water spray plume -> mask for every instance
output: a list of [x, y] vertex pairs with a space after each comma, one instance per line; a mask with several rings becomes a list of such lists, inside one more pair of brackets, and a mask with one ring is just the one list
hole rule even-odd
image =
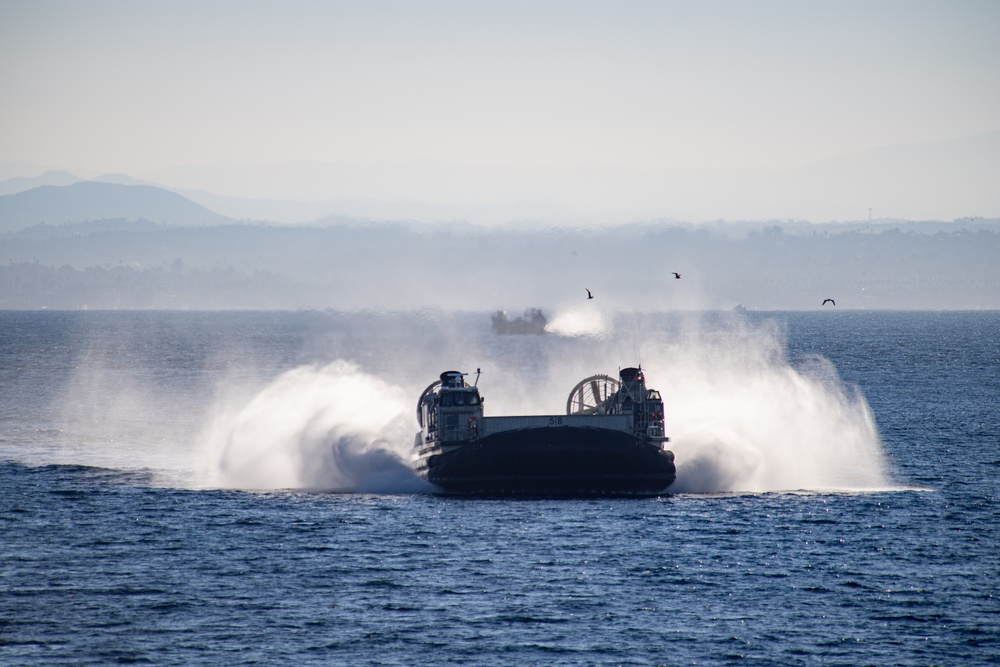
[[815, 356], [796, 368], [787, 360], [782, 339], [772, 328], [740, 328], [721, 338], [688, 340], [668, 350], [663, 359], [667, 380], [668, 426], [679, 470], [673, 492], [752, 492], [810, 490], [881, 490], [890, 486], [880, 440], [871, 411], [859, 390], [843, 385], [830, 361]]
[[239, 410], [219, 415], [209, 437], [219, 454], [218, 485], [229, 488], [256, 489], [298, 489], [352, 492], [415, 492], [427, 489], [407, 465], [413, 434], [408, 398], [399, 388], [391, 386], [347, 363], [336, 362], [325, 366], [300, 367], [284, 373]]

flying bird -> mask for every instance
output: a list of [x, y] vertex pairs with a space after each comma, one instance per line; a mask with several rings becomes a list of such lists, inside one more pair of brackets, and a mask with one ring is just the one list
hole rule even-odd
[[821, 305], [825, 306], [828, 302], [836, 306], [836, 304], [834, 300], [830, 298], [828, 298], [823, 301]]
[[681, 274], [677, 272], [672, 272], [675, 279], [681, 279]]
[[587, 292], [588, 296], [588, 299], [592, 299], [593, 297], [593, 296], [591, 292], [588, 288], [585, 288]]

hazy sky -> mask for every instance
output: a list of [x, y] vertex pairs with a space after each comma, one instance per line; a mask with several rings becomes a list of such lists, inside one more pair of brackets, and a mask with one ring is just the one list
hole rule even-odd
[[41, 167], [136, 173], [172, 165], [195, 165], [223, 161], [256, 163], [426, 160], [516, 166], [747, 167], [786, 168], [879, 146], [947, 140], [1000, 129], [1000, 2], [989, 0], [823, 2], [726, 0], [697, 2], [619, 0], [612, 2], [506, 0], [502, 2], [394, 1], [166, 2], [0, 0], [0, 163], [27, 162]]

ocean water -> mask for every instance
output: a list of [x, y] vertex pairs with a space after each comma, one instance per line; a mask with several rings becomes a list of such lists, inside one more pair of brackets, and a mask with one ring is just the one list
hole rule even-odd
[[[608, 313], [582, 308], [554, 314], [550, 333], [542, 336], [496, 336], [489, 330], [489, 313], [328, 313], [0, 312], [0, 664], [647, 665], [967, 665], [1000, 661], [1000, 312]], [[488, 414], [562, 412], [568, 391], [582, 378], [636, 364], [663, 394], [679, 479], [667, 495], [637, 499], [517, 500], [448, 498], [434, 493], [406, 467], [417, 395], [443, 370], [458, 369], [478, 380]]]

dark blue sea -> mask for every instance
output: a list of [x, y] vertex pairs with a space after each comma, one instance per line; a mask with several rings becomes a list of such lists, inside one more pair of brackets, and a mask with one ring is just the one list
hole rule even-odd
[[[0, 665], [985, 665], [1000, 662], [1000, 321], [999, 312], [602, 313], [580, 309], [555, 315], [546, 335], [500, 336], [490, 330], [490, 313], [184, 312], [0, 312]], [[414, 477], [407, 466], [418, 394], [444, 370], [466, 371], [485, 397], [486, 414], [559, 414], [579, 379], [638, 364], [665, 399], [667, 430], [678, 465], [678, 482], [659, 498], [561, 499], [447, 498]]]

